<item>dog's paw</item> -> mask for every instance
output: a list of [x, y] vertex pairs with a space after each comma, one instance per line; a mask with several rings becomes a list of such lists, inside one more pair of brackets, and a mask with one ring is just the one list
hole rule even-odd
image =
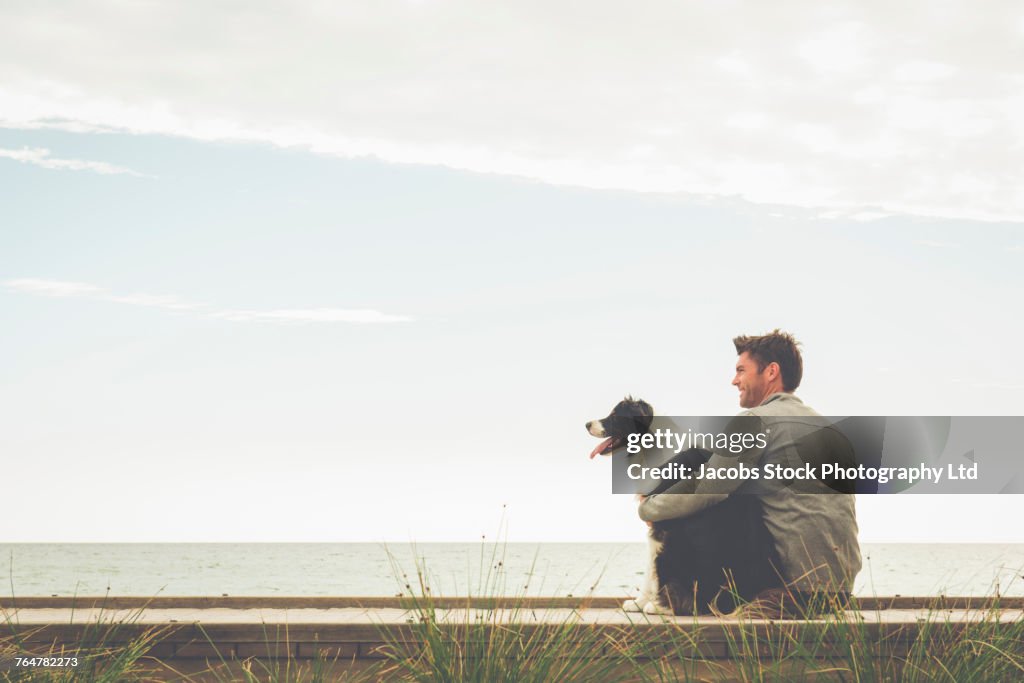
[[622, 609], [627, 612], [643, 612], [644, 605], [640, 603], [637, 599], [630, 599], [625, 601], [622, 605]]
[[673, 615], [672, 610], [667, 607], [662, 605], [655, 600], [653, 600], [646, 603], [643, 607], [643, 613], [650, 615]]

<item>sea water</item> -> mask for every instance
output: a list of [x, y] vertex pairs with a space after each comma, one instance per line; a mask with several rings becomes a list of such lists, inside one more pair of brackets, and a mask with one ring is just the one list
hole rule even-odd
[[[368, 543], [276, 543], [0, 544], [0, 578], [5, 584], [2, 594], [18, 596], [127, 595], [389, 596], [429, 587], [434, 595], [620, 596], [633, 593], [643, 580], [646, 563], [646, 545], [642, 543], [473, 543], [376, 544]], [[855, 583], [856, 595], [881, 595], [1024, 595], [1024, 544], [866, 544], [861, 545], [865, 564]]]

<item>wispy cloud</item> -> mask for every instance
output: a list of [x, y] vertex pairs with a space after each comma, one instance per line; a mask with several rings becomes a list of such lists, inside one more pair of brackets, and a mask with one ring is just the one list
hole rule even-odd
[[0, 118], [0, 128], [10, 128], [14, 127], [20, 130], [53, 130], [76, 133], [118, 133], [124, 130], [115, 127], [86, 123], [87, 122], [58, 118], [53, 119], [39, 119], [31, 121], [21, 121], [14, 125], [6, 124]]
[[162, 296], [139, 293], [123, 295], [113, 293], [101, 287], [86, 283], [30, 278], [6, 280], [3, 284], [8, 291], [52, 297], [69, 298], [80, 298], [175, 311], [194, 311], [204, 309], [206, 305], [189, 303], [172, 296]]
[[96, 286], [83, 283], [37, 279], [15, 279], [4, 282], [4, 286], [9, 290], [32, 294], [56, 297], [95, 296], [101, 295], [104, 290]]
[[236, 322], [259, 322], [285, 324], [294, 323], [334, 323], [373, 324], [407, 322], [414, 320], [410, 316], [387, 314], [369, 309], [304, 308], [290, 309], [255, 310], [221, 309], [205, 304], [187, 302], [173, 296], [138, 293], [126, 295], [116, 294], [97, 286], [85, 283], [27, 278], [6, 280], [3, 285], [6, 290], [26, 294], [66, 298], [78, 298], [181, 312], [192, 312], [202, 316]]
[[832, 220], [838, 219], [862, 222], [869, 222], [893, 216], [893, 212], [865, 208], [852, 210], [848, 209], [832, 210], [817, 212], [816, 216], [823, 219]]
[[[534, 178], [553, 184], [725, 197], [818, 210], [868, 211], [988, 220], [1024, 221], [1024, 167], [1013, 152], [1024, 144], [1024, 69], [1019, 58], [1020, 10], [1012, 0], [991, 0], [980, 14], [969, 2], [932, 14], [904, 11], [898, 3], [837, 2], [824, 11], [815, 3], [646, 3], [641, 6], [602, 0], [579, 12], [571, 3], [518, 3], [506, 12], [481, 21], [477, 3], [466, 0], [418, 3], [396, 0], [367, 3], [274, 3], [258, 0], [248, 3], [243, 30], [218, 34], [191, 30], [239, 19], [219, 4], [154, 0], [140, 7], [83, 0], [54, 13], [45, 3], [7, 3], [0, 6], [0, 43], [14, 68], [0, 72], [0, 125], [110, 130], [183, 136], [204, 140], [250, 140], [345, 157], [370, 155], [391, 162], [431, 164]], [[63, 49], [55, 52], [40, 34], [59, 36]], [[186, 41], [190, 46], [188, 59], [168, 59]], [[267, 81], [287, 83], [287, 98]], [[551, 17], [572, 18], [550, 31]], [[985, 35], [985, 50], [977, 50], [977, 35]]]
[[128, 175], [138, 177], [151, 177], [128, 168], [122, 167], [99, 161], [72, 159], [52, 158], [50, 150], [43, 148], [25, 148], [20, 149], [6, 149], [0, 148], [0, 158], [6, 158], [52, 170], [62, 170], [89, 171], [105, 175]]
[[256, 310], [243, 310], [221, 311], [211, 314], [211, 316], [227, 320], [245, 322], [319, 322], [374, 323], [411, 322], [411, 317], [404, 316], [384, 314], [374, 310], [364, 309], [342, 309], [318, 308], [316, 309], [283, 309], [262, 311]]

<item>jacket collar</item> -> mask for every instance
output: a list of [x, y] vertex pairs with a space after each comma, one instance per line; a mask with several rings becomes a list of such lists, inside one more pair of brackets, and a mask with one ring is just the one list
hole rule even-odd
[[777, 400], [786, 401], [795, 401], [802, 404], [802, 400], [797, 397], [793, 394], [788, 392], [778, 392], [773, 394], [772, 394], [765, 398], [760, 405], [762, 406]]

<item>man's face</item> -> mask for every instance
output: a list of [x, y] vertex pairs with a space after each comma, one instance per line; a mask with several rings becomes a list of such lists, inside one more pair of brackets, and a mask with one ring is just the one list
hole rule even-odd
[[767, 365], [764, 371], [759, 371], [757, 362], [745, 352], [738, 357], [735, 376], [731, 384], [739, 389], [739, 403], [742, 408], [752, 408], [760, 405], [766, 395], [766, 387], [767, 381], [765, 376], [767, 369]]

